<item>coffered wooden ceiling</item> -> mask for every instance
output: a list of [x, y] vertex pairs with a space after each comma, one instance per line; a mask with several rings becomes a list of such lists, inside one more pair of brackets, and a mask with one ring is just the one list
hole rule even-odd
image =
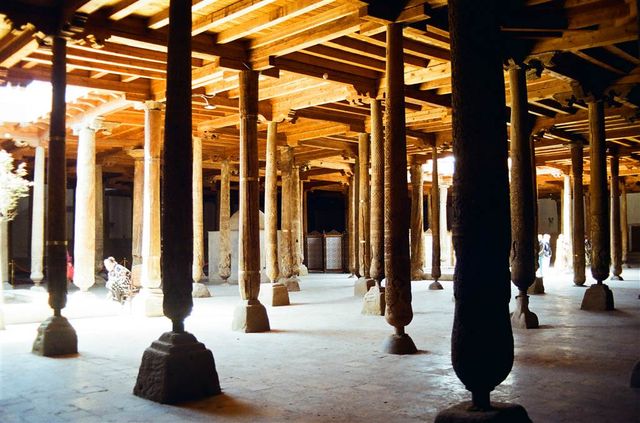
[[[193, 134], [203, 138], [205, 174], [210, 181], [216, 177], [221, 157], [238, 158], [238, 70], [249, 68], [260, 71], [260, 121], [278, 120], [279, 143], [294, 147], [296, 161], [308, 168], [309, 186], [336, 189], [345, 183], [357, 152], [357, 133], [369, 130], [369, 97], [384, 98], [385, 50], [385, 22], [404, 21], [407, 151], [421, 160], [428, 160], [433, 142], [447, 155], [451, 148], [451, 73], [446, 0], [364, 0], [193, 0]], [[49, 80], [51, 67], [50, 35], [57, 29], [55, 16], [65, 15], [71, 35], [67, 56], [68, 84], [92, 88], [91, 93], [67, 106], [69, 170], [73, 173], [77, 141], [70, 127], [87, 117], [100, 116], [110, 124], [98, 134], [97, 156], [113, 186], [126, 186], [131, 181], [133, 159], [126, 151], [143, 145], [143, 112], [139, 106], [142, 100], [164, 100], [168, 0], [76, 0], [63, 2], [40, 0], [1, 0], [0, 11], [0, 84], [27, 84], [33, 80]], [[586, 101], [593, 92], [603, 92], [607, 97], [606, 124], [608, 142], [619, 147], [622, 155], [621, 169], [630, 190], [640, 190], [640, 61], [638, 53], [638, 4], [636, 0], [531, 0], [505, 2], [502, 26], [505, 55], [529, 63], [528, 93], [538, 165], [567, 171], [570, 164], [569, 142], [588, 139]], [[30, 125], [2, 124], [0, 134], [10, 134], [13, 140], [47, 140], [47, 116]], [[5, 140], [3, 146], [26, 160], [33, 156], [33, 149]], [[555, 190], [555, 176], [539, 175], [542, 190]], [[261, 122], [259, 132], [262, 160], [267, 126]], [[505, 117], [508, 121], [510, 96], [507, 83]]]

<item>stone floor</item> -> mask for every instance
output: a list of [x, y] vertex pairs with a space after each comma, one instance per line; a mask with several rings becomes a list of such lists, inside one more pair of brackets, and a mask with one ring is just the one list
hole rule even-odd
[[[394, 356], [381, 353], [381, 342], [392, 330], [382, 317], [360, 315], [362, 300], [352, 296], [354, 280], [342, 275], [313, 275], [303, 278], [300, 292], [291, 294], [292, 306], [268, 309], [273, 331], [261, 334], [243, 334], [230, 331], [232, 311], [238, 299], [237, 286], [208, 286], [215, 297], [194, 300], [195, 307], [185, 326], [214, 352], [223, 393], [210, 399], [173, 406], [157, 404], [131, 395], [142, 353], [171, 324], [166, 318], [134, 318], [128, 308], [104, 301], [104, 288], [94, 288], [95, 296], [71, 293], [66, 313], [78, 333], [80, 352], [77, 356], [53, 359], [36, 356], [29, 352], [42, 314], [47, 316], [46, 295], [19, 289], [6, 292], [5, 316], [8, 329], [0, 332], [0, 422], [337, 422], [412, 422], [433, 421], [437, 411], [470, 397], [452, 371], [450, 360], [450, 332], [453, 318], [452, 283], [444, 281], [445, 291], [427, 291], [428, 282], [413, 282], [414, 320], [407, 329], [421, 352], [412, 356]], [[640, 422], [640, 390], [628, 388], [631, 368], [640, 357], [640, 270], [624, 269], [625, 282], [608, 282], [614, 293], [616, 310], [609, 313], [584, 312], [579, 309], [584, 289], [571, 286], [569, 275], [557, 274], [546, 278], [547, 294], [531, 297], [531, 308], [538, 314], [542, 326], [539, 330], [515, 331], [515, 363], [509, 378], [493, 392], [492, 400], [522, 403], [534, 422]]]

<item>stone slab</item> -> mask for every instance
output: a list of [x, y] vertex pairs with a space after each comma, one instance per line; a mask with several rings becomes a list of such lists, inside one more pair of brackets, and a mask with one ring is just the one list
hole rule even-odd
[[144, 352], [133, 394], [160, 403], [171, 404], [199, 399], [215, 395], [221, 392], [213, 354], [190, 333], [166, 332], [148, 348]]
[[484, 411], [472, 410], [470, 401], [455, 405], [442, 411], [437, 415], [434, 423], [532, 423], [526, 411], [522, 406], [515, 404], [492, 402], [493, 410]]
[[271, 305], [275, 307], [278, 306], [283, 306], [290, 305], [290, 301], [288, 293], [288, 290], [286, 286], [280, 283], [275, 283], [271, 285], [272, 291], [271, 301]]
[[299, 292], [300, 290], [299, 281], [297, 277], [293, 276], [291, 277], [283, 280], [282, 282], [286, 287], [289, 292]]
[[384, 288], [373, 285], [369, 290], [364, 297], [363, 301], [363, 305], [361, 313], [365, 315], [369, 315], [384, 316], [386, 306]]
[[37, 336], [33, 344], [32, 353], [48, 357], [75, 354], [78, 352], [77, 343], [77, 334], [66, 318], [62, 316], [52, 316], [42, 322], [38, 329]]
[[370, 278], [361, 277], [354, 283], [354, 296], [364, 297], [372, 286], [375, 286], [375, 280]]
[[257, 300], [252, 300], [248, 301], [243, 301], [235, 307], [232, 323], [232, 330], [248, 333], [265, 332], [270, 330], [270, 326], [266, 308]]
[[592, 284], [585, 292], [581, 305], [581, 310], [594, 311], [609, 311], [614, 309], [614, 301], [612, 292], [607, 285], [602, 283], [600, 284]]
[[413, 354], [417, 353], [417, 349], [414, 343], [409, 335], [405, 333], [401, 335], [394, 334], [390, 336], [385, 340], [383, 344], [382, 349], [385, 353], [399, 355], [404, 355]]
[[436, 281], [435, 281], [430, 284], [429, 283], [428, 289], [431, 290], [443, 290], [443, 287], [440, 282]]

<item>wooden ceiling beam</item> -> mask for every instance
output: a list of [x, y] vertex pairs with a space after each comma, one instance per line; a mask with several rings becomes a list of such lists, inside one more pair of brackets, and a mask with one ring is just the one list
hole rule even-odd
[[109, 19], [116, 21], [124, 18], [132, 14], [138, 9], [147, 5], [152, 0], [121, 0], [112, 7], [109, 14]]
[[[168, 8], [159, 12], [152, 16], [148, 19], [147, 26], [151, 29], [159, 29], [164, 27], [168, 25], [169, 21], [169, 10]], [[192, 0], [192, 13], [197, 12], [210, 5], [220, 1], [221, 0]]]
[[229, 22], [247, 15], [266, 6], [275, 2], [277, 0], [241, 0], [225, 6], [206, 15], [198, 18], [193, 22], [192, 29], [192, 35], [197, 35], [219, 26], [223, 25]]
[[[349, 36], [343, 36], [345, 37], [336, 38], [326, 43], [324, 45], [343, 50], [378, 59], [385, 60], [386, 56], [386, 50], [384, 46], [369, 43], [360, 39]], [[422, 68], [426, 68], [429, 64], [429, 60], [421, 57], [406, 53], [404, 53], [404, 63]]]

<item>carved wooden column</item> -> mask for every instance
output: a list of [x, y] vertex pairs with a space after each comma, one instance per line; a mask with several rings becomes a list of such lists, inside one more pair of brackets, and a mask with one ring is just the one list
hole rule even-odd
[[280, 275], [278, 262], [277, 211], [277, 122], [269, 122], [267, 130], [266, 157], [265, 182], [265, 233], [266, 255], [266, 270], [267, 276], [272, 284], [271, 306], [277, 306], [288, 305], [290, 302], [287, 287], [283, 284], [277, 282]]
[[359, 163], [357, 157], [354, 166], [354, 172], [350, 178], [349, 185], [349, 236], [350, 250], [349, 265], [350, 277], [360, 278], [358, 262], [359, 252], [359, 228], [358, 221], [359, 211], [358, 207], [359, 203]]
[[103, 172], [102, 164], [96, 164], [95, 171], [95, 247], [94, 270], [94, 274], [100, 273], [104, 266], [104, 197]]
[[385, 294], [386, 306], [385, 317], [388, 323], [395, 328], [395, 333], [387, 339], [383, 347], [384, 352], [395, 354], [410, 354], [418, 352], [416, 347], [409, 335], [405, 333], [405, 328], [413, 319], [410, 268], [409, 245], [409, 212], [408, 208], [406, 144], [403, 54], [403, 30], [401, 24], [392, 23], [387, 26], [386, 33], [386, 102], [384, 156], [384, 203], [385, 221], [384, 225], [385, 241], [385, 262], [386, 284]]
[[78, 144], [76, 168], [76, 175], [77, 179], [75, 195], [74, 242], [74, 268], [73, 283], [85, 293], [95, 282], [95, 244], [96, 240], [95, 191], [95, 142], [96, 132], [101, 126], [101, 119], [95, 119], [81, 124], [74, 128], [74, 132], [78, 135]]
[[49, 302], [54, 314], [43, 322], [38, 329], [38, 334], [33, 345], [33, 353], [45, 356], [53, 356], [77, 353], [77, 334], [66, 318], [61, 315], [61, 310], [65, 307], [67, 299], [66, 257], [67, 251], [66, 228], [66, 160], [65, 156], [66, 134], [65, 125], [66, 105], [65, 101], [66, 81], [66, 40], [60, 36], [53, 36], [51, 80], [52, 88], [52, 105], [50, 117], [48, 162], [47, 167], [47, 210], [46, 253]]
[[160, 258], [161, 260], [160, 183], [161, 161], [160, 156], [163, 148], [162, 131], [162, 104], [154, 101], [146, 101], [143, 105], [145, 117], [144, 146], [144, 158], [142, 236], [142, 266], [140, 274], [140, 283], [142, 288], [132, 301], [132, 305], [136, 313], [149, 317], [163, 316], [162, 304], [163, 298]]
[[[430, 226], [432, 234], [432, 251], [431, 276], [434, 281], [429, 286], [429, 290], [440, 290], [444, 288], [439, 281], [441, 274], [441, 230], [440, 201], [440, 190], [438, 168], [438, 153], [435, 141], [432, 145], [432, 177], [430, 205], [431, 215]], [[445, 212], [446, 210], [446, 198], [445, 200]]]
[[583, 142], [577, 141], [571, 144], [571, 159], [572, 163], [571, 167], [573, 187], [573, 240], [572, 244], [573, 258], [573, 267], [574, 277], [573, 281], [576, 286], [583, 286], [586, 280], [585, 269], [585, 238], [584, 215], [583, 167]]
[[31, 241], [31, 272], [30, 277], [34, 284], [34, 289], [43, 289], [40, 284], [44, 277], [43, 270], [44, 248], [44, 223], [45, 191], [45, 148], [39, 144], [35, 149], [33, 187], [32, 218]]
[[443, 262], [448, 267], [453, 265], [452, 255], [453, 253], [452, 236], [451, 231], [448, 230], [447, 207], [449, 185], [443, 183], [439, 185], [439, 201], [438, 205], [439, 209], [439, 234], [440, 244], [441, 266]]
[[297, 218], [298, 226], [298, 261], [297, 259], [298, 267], [298, 276], [305, 276], [309, 274], [307, 266], [304, 263], [304, 251], [306, 220], [306, 211], [304, 205], [306, 196], [305, 195], [303, 176], [303, 166], [298, 166], [297, 177], [298, 181], [296, 185], [297, 189], [296, 203], [298, 219]]
[[238, 275], [239, 287], [242, 300], [235, 310], [231, 329], [246, 332], [262, 332], [270, 330], [269, 322], [266, 310], [258, 299], [260, 287], [260, 254], [259, 231], [259, 174], [257, 128], [258, 96], [258, 71], [242, 70], [239, 75], [240, 107], [240, 192], [238, 264]]
[[169, 8], [169, 23], [167, 65], [165, 137], [163, 149], [162, 206], [161, 220], [162, 228], [163, 311], [172, 323], [172, 331], [164, 333], [145, 350], [134, 390], [135, 395], [161, 403], [173, 403], [198, 399], [220, 393], [220, 387], [212, 353], [191, 334], [185, 331], [184, 320], [190, 313], [193, 305], [192, 292], [193, 226], [192, 193], [192, 170], [191, 55], [191, 3], [178, 0], [171, 0]]
[[371, 257], [370, 277], [379, 283], [384, 277], [384, 131], [382, 121], [381, 101], [376, 99], [371, 99], [371, 196], [370, 235]]
[[629, 248], [628, 243], [629, 238], [628, 229], [627, 202], [627, 191], [625, 178], [621, 176], [621, 180], [620, 187], [621, 185], [620, 204], [620, 214], [621, 222], [620, 220], [621, 232], [622, 235], [621, 240], [622, 265], [625, 267], [628, 267], [628, 252]]
[[295, 272], [295, 267], [296, 257], [294, 227], [293, 221], [295, 214], [293, 209], [294, 183], [294, 153], [292, 148], [288, 147], [282, 150], [281, 159], [282, 190], [281, 213], [281, 226], [283, 253], [282, 252], [281, 270], [283, 277], [282, 283], [286, 286], [288, 291], [292, 292], [296, 292], [300, 290], [298, 276]]
[[519, 293], [516, 297], [516, 305], [511, 317], [511, 323], [514, 328], [530, 329], [539, 327], [538, 318], [529, 308], [528, 288], [535, 282], [535, 264], [534, 243], [536, 239], [534, 191], [533, 185], [532, 156], [528, 121], [527, 102], [526, 72], [522, 65], [512, 64], [508, 68], [511, 95], [510, 144], [511, 172], [510, 195], [511, 225], [511, 279], [518, 288]]
[[490, 392], [508, 376], [513, 363], [513, 339], [509, 315], [510, 279], [509, 269], [510, 231], [510, 215], [508, 169], [508, 150], [505, 115], [504, 79], [501, 52], [497, 47], [501, 39], [499, 17], [504, 3], [497, 0], [479, 2], [467, 0], [449, 0], [448, 7], [451, 44], [452, 74], [453, 151], [456, 165], [453, 180], [453, 240], [456, 257], [454, 280], [455, 310], [452, 335], [452, 363], [457, 376], [472, 394], [472, 401], [456, 405], [439, 413], [435, 422], [492, 421], [530, 422], [525, 409], [517, 405], [490, 402]]
[[138, 287], [141, 286], [142, 256], [142, 242], [144, 187], [144, 149], [134, 149], [127, 151], [129, 155], [134, 158], [134, 170], [132, 203], [132, 261], [131, 268], [133, 284]]
[[619, 166], [619, 154], [617, 146], [612, 146], [611, 150], [610, 161], [611, 178], [610, 182], [611, 204], [610, 208], [611, 214], [610, 218], [611, 236], [611, 280], [623, 280], [621, 275], [622, 271], [622, 240], [620, 212], [620, 189]]
[[[295, 164], [295, 160], [292, 160], [291, 177], [290, 184], [291, 182], [291, 196], [289, 201], [291, 216], [291, 225], [290, 229], [291, 239], [291, 259], [292, 273], [297, 279], [301, 274], [300, 270], [301, 260], [300, 248], [302, 240], [300, 238], [302, 222], [301, 224], [300, 201], [300, 168]], [[299, 285], [297, 290], [295, 291], [299, 291]]]
[[573, 203], [572, 198], [571, 179], [569, 174], [565, 174], [563, 177], [562, 204], [562, 245], [558, 245], [556, 249], [561, 252], [556, 259], [556, 268], [558, 265], [558, 258], [562, 261], [561, 266], [568, 272], [572, 266], [572, 223], [572, 205]]
[[231, 171], [229, 161], [226, 157], [221, 163], [221, 176], [220, 199], [219, 230], [219, 250], [220, 250], [218, 266], [218, 274], [223, 281], [228, 282], [231, 275], [231, 252], [230, 229], [230, 175]]
[[358, 253], [357, 257], [359, 278], [354, 285], [354, 295], [359, 296], [364, 296], [371, 287], [375, 285], [375, 281], [370, 276], [370, 196], [369, 166], [370, 146], [369, 135], [366, 133], [359, 133], [358, 138], [359, 153], [358, 160], [358, 181], [357, 179], [359, 197], [358, 202], [357, 227], [358, 225]]
[[423, 186], [424, 180], [422, 170], [422, 163], [416, 160], [414, 155], [413, 160], [410, 166], [410, 173], [412, 189], [411, 196], [412, 200], [411, 213], [411, 222], [410, 226], [411, 234], [411, 280], [424, 280], [424, 274], [423, 223], [423, 217], [424, 191]]
[[602, 283], [609, 275], [610, 257], [609, 218], [607, 184], [606, 153], [606, 147], [604, 113], [604, 105], [602, 100], [593, 100], [588, 102], [590, 139], [590, 184], [589, 188], [590, 222], [590, 228], [592, 248], [591, 259], [591, 273], [597, 283], [590, 286], [586, 291], [580, 309], [598, 311], [613, 310], [614, 306], [613, 294], [607, 285]]
[[195, 297], [210, 297], [211, 295], [208, 289], [202, 282], [206, 278], [203, 271], [204, 261], [203, 196], [202, 165], [202, 138], [193, 136], [192, 139], [192, 150], [193, 154], [192, 165], [192, 202], [193, 224], [192, 228], [193, 236], [193, 251], [192, 272], [193, 288], [192, 295]]

